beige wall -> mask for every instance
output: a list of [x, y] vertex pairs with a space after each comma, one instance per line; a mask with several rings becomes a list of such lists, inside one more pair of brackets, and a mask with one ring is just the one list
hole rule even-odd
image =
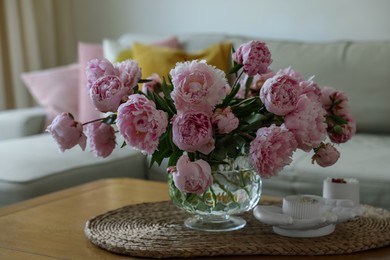
[[281, 0], [166, 0], [72, 0], [73, 4], [77, 38], [84, 41], [95, 42], [100, 42], [103, 37], [115, 38], [125, 32], [165, 33], [222, 32], [258, 36], [268, 38], [278, 38], [317, 41], [347, 39], [357, 40], [384, 39], [390, 40], [390, 1], [385, 0]]

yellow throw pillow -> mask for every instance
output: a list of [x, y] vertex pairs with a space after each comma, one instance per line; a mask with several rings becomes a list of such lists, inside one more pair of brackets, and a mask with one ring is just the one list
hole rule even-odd
[[133, 53], [132, 49], [126, 49], [122, 51], [118, 54], [118, 55], [115, 60], [115, 62], [120, 62], [124, 61], [128, 59], [133, 59]]
[[147, 45], [138, 43], [134, 43], [132, 49], [133, 59], [137, 60], [142, 70], [142, 77], [146, 78], [156, 72], [161, 77], [167, 77], [171, 69], [174, 68], [177, 62], [189, 61], [197, 59], [198, 60], [206, 60], [209, 65], [213, 65], [227, 73], [229, 71], [231, 62], [231, 42], [223, 42], [211, 46], [201, 51], [191, 53], [187, 53], [181, 50], [157, 46]]

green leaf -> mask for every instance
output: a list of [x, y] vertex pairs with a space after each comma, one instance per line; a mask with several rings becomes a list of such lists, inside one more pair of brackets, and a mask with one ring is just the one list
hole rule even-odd
[[172, 109], [169, 105], [167, 100], [163, 98], [158, 94], [157, 93], [153, 93], [153, 97], [154, 101], [156, 104], [158, 109], [160, 109], [166, 112], [172, 116], [177, 112], [173, 110]]
[[253, 81], [253, 77], [248, 77], [245, 83], [245, 90], [244, 97], [247, 98], [248, 96], [248, 92], [249, 94], [250, 87]]
[[165, 78], [163, 78], [162, 87], [162, 91], [164, 95], [164, 97], [168, 100], [172, 101], [171, 94], [171, 93], [173, 90], [173, 86], [168, 84], [167, 83]]
[[126, 141], [123, 141], [123, 142], [120, 148], [122, 148], [126, 146], [127, 145]]
[[339, 135], [342, 135], [343, 133], [343, 128], [339, 125], [337, 125], [333, 127], [332, 130], [334, 132]]
[[259, 109], [261, 109], [263, 105], [259, 97], [258, 96], [245, 99], [243, 100], [238, 103], [231, 106], [233, 112], [238, 118], [242, 119], [242, 117], [245, 117], [254, 113], [258, 113]]
[[274, 116], [272, 113], [268, 113], [264, 115], [258, 114], [247, 117], [249, 118], [245, 121], [249, 124], [246, 125], [242, 124], [243, 125], [239, 126], [238, 130], [244, 132], [255, 132], [261, 127], [266, 126], [264, 125], [269, 125], [270, 121], [272, 121]]
[[229, 70], [228, 75], [236, 73], [244, 66], [242, 64], [234, 63], [234, 66]]
[[149, 79], [141, 79], [137, 82], [140, 83], [145, 83], [150, 82], [153, 80]]
[[168, 168], [170, 166], [175, 166], [177, 163], [178, 159], [182, 156], [183, 152], [183, 151], [177, 148], [171, 155], [169, 158], [168, 164]]
[[342, 117], [334, 115], [327, 115], [327, 118], [331, 120], [337, 124], [340, 125], [347, 124], [348, 122], [347, 120]]
[[235, 53], [235, 49], [233, 45], [231, 47], [231, 54]]
[[160, 165], [164, 158], [169, 158], [173, 151], [171, 148], [169, 138], [170, 135], [168, 134], [169, 132], [167, 131], [161, 136], [159, 140], [159, 144], [157, 150], [153, 153], [152, 158], [152, 162], [156, 162], [159, 166]]
[[230, 93], [226, 96], [224, 100], [223, 99], [222, 107], [226, 107], [230, 104], [231, 100], [235, 97], [238, 92], [240, 88], [240, 84], [238, 82], [232, 89]]
[[110, 125], [115, 123], [117, 116], [117, 114], [111, 114], [109, 115], [105, 118], [102, 120], [102, 122]]

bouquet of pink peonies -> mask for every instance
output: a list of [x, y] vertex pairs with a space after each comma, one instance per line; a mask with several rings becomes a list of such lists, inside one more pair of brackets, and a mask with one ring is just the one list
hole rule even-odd
[[168, 157], [168, 172], [173, 175], [173, 181], [179, 190], [189, 193], [201, 194], [213, 183], [212, 170], [214, 166], [223, 163], [226, 158], [233, 158], [244, 150], [257, 173], [264, 178], [276, 175], [287, 165], [291, 163], [293, 154], [298, 148], [308, 152], [313, 151], [312, 161], [324, 167], [334, 164], [340, 156], [334, 145], [348, 141], [356, 130], [355, 122], [349, 111], [347, 98], [344, 94], [329, 87], [320, 88], [315, 82], [313, 78], [305, 79], [298, 73], [289, 68], [273, 72], [269, 67], [272, 61], [270, 52], [265, 43], [260, 41], [251, 41], [240, 46], [232, 55], [233, 64], [229, 74], [235, 75], [235, 82], [230, 85], [224, 72], [202, 61], [195, 60], [177, 63], [175, 68], [171, 69], [169, 77], [161, 79], [159, 75], [151, 75], [146, 80], [141, 79], [141, 69], [136, 61], [130, 60], [113, 64], [107, 60], [90, 60], [86, 69], [90, 97], [98, 110], [108, 114], [103, 118], [84, 123], [78, 122], [69, 112], [58, 115], [47, 129], [53, 136], [62, 152], [79, 144], [84, 151], [88, 137], [92, 152], [98, 156], [108, 157], [116, 146], [116, 130], [124, 137], [126, 144], [152, 156], [152, 163], [160, 163]]

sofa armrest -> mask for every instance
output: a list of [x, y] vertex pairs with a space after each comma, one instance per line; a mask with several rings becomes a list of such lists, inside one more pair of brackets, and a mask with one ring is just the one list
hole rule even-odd
[[0, 140], [15, 138], [37, 134], [42, 132], [43, 130], [46, 115], [45, 110], [41, 107], [33, 107], [27, 108], [15, 109], [0, 111]]

